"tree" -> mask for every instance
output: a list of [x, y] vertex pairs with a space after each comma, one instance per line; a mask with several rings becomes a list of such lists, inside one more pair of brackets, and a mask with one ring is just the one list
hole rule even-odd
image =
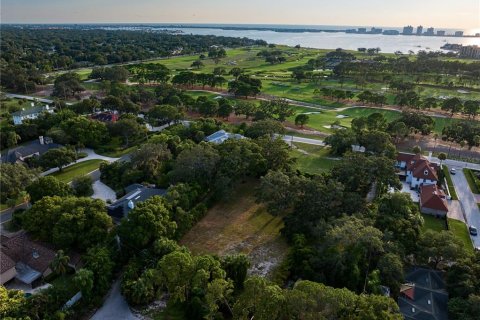
[[65, 100], [76, 95], [77, 93], [85, 90], [80, 81], [81, 81], [80, 77], [77, 73], [71, 72], [67, 72], [57, 77], [54, 82], [54, 86], [52, 95], [57, 97], [61, 97]]
[[219, 104], [218, 113], [219, 116], [224, 118], [228, 120], [228, 118], [232, 112], [233, 111], [233, 107], [228, 100], [224, 99], [222, 99]]
[[162, 173], [166, 167], [167, 163], [171, 160], [172, 156], [170, 151], [165, 144], [147, 143], [142, 145], [139, 149], [135, 150], [131, 155], [131, 164], [134, 169], [140, 170], [144, 173], [144, 177], [151, 178], [158, 177], [158, 175]]
[[94, 148], [98, 146], [103, 142], [108, 139], [108, 132], [107, 128], [105, 124], [99, 121], [91, 120], [85, 117], [74, 117], [61, 122], [60, 126], [63, 131], [69, 136], [72, 142], [80, 146], [85, 146]]
[[400, 286], [404, 283], [404, 279], [403, 264], [401, 258], [397, 255], [393, 253], [387, 253], [380, 258], [377, 267], [380, 272], [380, 277], [384, 285], [389, 287], [394, 296], [400, 291]]
[[442, 166], [443, 160], [444, 162], [447, 158], [447, 155], [443, 152], [441, 152], [438, 156], [439, 161], [440, 159], [440, 166]]
[[89, 270], [93, 273], [94, 280], [93, 280], [95, 291], [103, 295], [110, 286], [110, 282], [113, 276], [113, 269], [115, 264], [111, 257], [111, 253], [108, 248], [101, 246], [96, 246], [89, 249], [86, 254], [82, 257], [85, 263], [85, 268]]
[[261, 147], [261, 154], [266, 161], [266, 170], [282, 170], [289, 171], [291, 167], [295, 160], [291, 157], [290, 148], [280, 136], [275, 138], [264, 135], [254, 141]]
[[255, 96], [259, 94], [262, 87], [262, 83], [261, 80], [252, 78], [250, 76], [241, 74], [233, 81], [229, 82], [228, 87], [229, 92], [237, 96], [243, 96], [246, 98], [249, 96]]
[[0, 316], [3, 318], [10, 318], [8, 317], [16, 318], [25, 301], [25, 293], [21, 290], [13, 290], [15, 289], [10, 290], [6, 289], [3, 285], [0, 288]]
[[302, 129], [306, 123], [307, 124], [309, 120], [309, 116], [306, 114], [300, 114], [295, 117], [295, 125], [300, 125]]
[[38, 174], [38, 170], [32, 170], [21, 164], [0, 163], [0, 199], [3, 204], [7, 199], [17, 199], [21, 192], [35, 180]]
[[63, 250], [58, 250], [54, 259], [51, 264], [52, 270], [56, 273], [60, 275], [64, 275], [67, 271], [68, 265], [70, 259], [69, 256], [65, 255]]
[[94, 274], [91, 270], [83, 268], [82, 268], [76, 272], [74, 277], [73, 278], [73, 284], [74, 282], [76, 288], [82, 292], [82, 297], [86, 299], [87, 301], [91, 297], [94, 286]]
[[405, 193], [392, 193], [385, 195], [379, 200], [378, 207], [378, 211], [375, 226], [394, 239], [402, 246], [406, 249], [406, 253], [412, 253], [415, 249], [422, 230], [423, 220], [416, 204], [414, 204], [410, 196]]
[[85, 176], [76, 177], [72, 182], [72, 186], [76, 196], [79, 197], [88, 197], [93, 196], [94, 192], [92, 184], [93, 183], [92, 178], [88, 175], [83, 175]]
[[262, 120], [254, 122], [251, 126], [247, 128], [245, 134], [246, 136], [255, 139], [267, 135], [272, 137], [276, 134], [282, 135], [285, 133], [285, 129], [281, 123], [275, 120], [268, 119], [266, 120]]
[[431, 230], [427, 230], [422, 235], [418, 243], [418, 248], [417, 259], [425, 263], [431, 262], [432, 266], [436, 269], [440, 267], [443, 262], [447, 263], [455, 261], [462, 257], [469, 256], [465, 249], [462, 241], [458, 238], [450, 231], [442, 231], [438, 232]]
[[101, 200], [86, 198], [64, 197], [53, 196], [55, 197], [45, 197], [37, 202], [29, 209], [25, 212], [24, 221], [24, 229], [40, 240], [48, 242], [60, 248], [65, 249], [76, 248], [80, 250], [86, 250], [94, 245], [102, 243], [106, 240], [110, 230], [113, 226], [111, 218], [106, 211], [105, 205]]
[[133, 253], [148, 247], [156, 240], [162, 237], [172, 238], [176, 229], [176, 223], [171, 220], [171, 213], [167, 208], [164, 199], [158, 196], [155, 196], [143, 202], [137, 203], [134, 209], [129, 212], [128, 218], [122, 219], [120, 226], [118, 227], [118, 231], [121, 241], [124, 245], [123, 250]]
[[243, 101], [239, 101], [235, 106], [234, 111], [235, 109], [235, 114], [238, 115], [242, 114], [245, 115], [246, 119], [249, 119], [253, 114], [254, 116], [256, 109], [257, 111], [257, 106], [254, 104], [249, 102]]
[[184, 115], [182, 111], [178, 108], [170, 105], [162, 105], [160, 106], [156, 106], [149, 110], [147, 114], [147, 118], [151, 121], [153, 121], [153, 124], [158, 125], [170, 124], [171, 122], [175, 123], [182, 119]]
[[464, 113], [468, 115], [469, 119], [470, 118], [476, 119], [474, 118], [478, 115], [480, 108], [480, 102], [475, 100], [469, 100], [464, 103]]
[[48, 196], [52, 197], [53, 196], [66, 197], [73, 194], [72, 188], [67, 184], [63, 182], [52, 176], [44, 176], [46, 177], [41, 177], [36, 180], [27, 187], [26, 190], [30, 196], [30, 200], [34, 203]]
[[256, 200], [257, 202], [266, 204], [268, 212], [274, 215], [279, 215], [293, 206], [295, 198], [295, 193], [290, 191], [297, 187], [295, 177], [291, 177], [285, 173], [278, 171], [269, 171], [265, 176], [261, 177], [261, 182], [256, 194]]
[[459, 98], [455, 97], [451, 98], [449, 98], [443, 101], [441, 108], [443, 110], [451, 112], [451, 117], [452, 115], [453, 117], [454, 113], [460, 112], [463, 108], [463, 105], [461, 100]]
[[242, 290], [244, 285], [244, 281], [245, 281], [247, 277], [247, 273], [250, 266], [250, 262], [247, 256], [243, 254], [236, 254], [234, 255], [228, 255], [223, 258], [222, 263], [222, 268], [225, 270], [227, 278], [231, 279], [233, 282], [235, 290]]
[[192, 62], [191, 67], [194, 68], [199, 69], [203, 67], [204, 65], [204, 63], [200, 60], [194, 60], [196, 61]]
[[421, 152], [421, 147], [417, 145], [412, 148], [412, 152], [414, 152], [416, 154], [420, 154]]
[[213, 181], [220, 158], [217, 151], [209, 144], [202, 144], [200, 145], [196, 145], [191, 148], [183, 150], [178, 156], [174, 164], [173, 170], [168, 173], [172, 182], [178, 182], [197, 183], [202, 186], [208, 186]]
[[71, 149], [62, 147], [60, 148], [51, 149], [44, 153], [40, 158], [40, 162], [43, 167], [48, 168], [58, 167], [60, 172], [63, 170], [63, 167], [75, 161], [76, 159], [76, 152]]
[[126, 147], [130, 146], [131, 139], [142, 136], [146, 134], [147, 130], [145, 126], [140, 124], [136, 119], [129, 117], [123, 118], [118, 121], [114, 123], [111, 129], [113, 135], [121, 136], [122, 137]]
[[211, 116], [216, 116], [218, 112], [219, 108], [219, 104], [217, 101], [209, 99], [210, 100], [208, 100], [204, 102], [199, 105], [199, 113], [204, 116], [208, 117]]
[[325, 138], [324, 142], [331, 147], [330, 151], [333, 155], [337, 155], [341, 156], [351, 149], [352, 145], [356, 143], [357, 138], [355, 133], [350, 129], [338, 129], [333, 131], [334, 133]]

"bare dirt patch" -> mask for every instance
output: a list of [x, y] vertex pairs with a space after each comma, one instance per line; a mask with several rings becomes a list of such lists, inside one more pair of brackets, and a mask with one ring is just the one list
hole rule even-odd
[[256, 184], [251, 182], [240, 185], [235, 191], [232, 199], [218, 204], [211, 208], [205, 217], [194, 226], [182, 239], [180, 243], [186, 246], [195, 254], [213, 253], [221, 256], [234, 253], [243, 253], [249, 256], [252, 264], [249, 273], [258, 275], [269, 276], [271, 272], [285, 257], [288, 247], [285, 241], [280, 234], [283, 223], [281, 218], [270, 215], [263, 206], [256, 203], [254, 195]]

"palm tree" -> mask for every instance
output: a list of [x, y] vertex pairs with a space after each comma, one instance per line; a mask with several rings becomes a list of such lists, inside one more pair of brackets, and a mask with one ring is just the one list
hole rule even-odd
[[58, 250], [54, 260], [52, 261], [51, 266], [54, 272], [60, 275], [62, 275], [66, 273], [69, 261], [70, 260], [69, 256], [65, 255], [63, 250]]

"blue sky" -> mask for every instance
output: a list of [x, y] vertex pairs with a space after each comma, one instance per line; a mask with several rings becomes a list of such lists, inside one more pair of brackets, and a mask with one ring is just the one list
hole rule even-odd
[[174, 0], [168, 1], [164, 0], [1, 0], [1, 19], [3, 23], [80, 23], [101, 22], [105, 23], [116, 22], [132, 23], [139, 22], [150, 23], [154, 22], [223, 23], [306, 24], [329, 25], [403, 26], [407, 24], [451, 28], [473, 29], [480, 28], [480, 0], [474, 0], [333, 0]]

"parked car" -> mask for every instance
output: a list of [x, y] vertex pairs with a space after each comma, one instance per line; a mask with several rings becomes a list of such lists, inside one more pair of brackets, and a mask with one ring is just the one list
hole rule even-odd
[[450, 171], [451, 174], [454, 175], [456, 174], [456, 169], [455, 168], [451, 168]]
[[477, 236], [478, 232], [477, 233], [477, 228], [474, 226], [469, 226], [469, 233], [473, 236]]

